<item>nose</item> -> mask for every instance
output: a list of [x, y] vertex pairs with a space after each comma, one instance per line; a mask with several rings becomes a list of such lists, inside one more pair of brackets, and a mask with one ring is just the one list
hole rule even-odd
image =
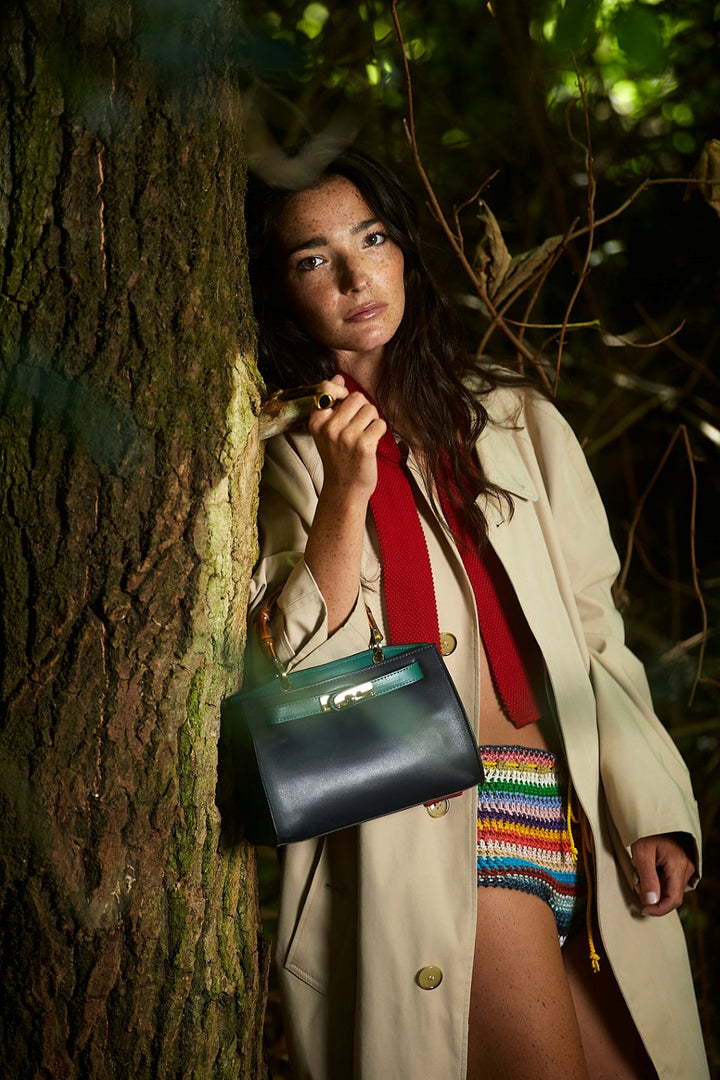
[[338, 283], [340, 290], [344, 293], [359, 291], [368, 285], [369, 281], [368, 273], [360, 258], [352, 256], [348, 256], [343, 259], [339, 265], [338, 272]]

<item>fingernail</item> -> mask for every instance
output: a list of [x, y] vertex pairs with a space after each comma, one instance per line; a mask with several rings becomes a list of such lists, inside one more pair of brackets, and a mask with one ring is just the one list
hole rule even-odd
[[659, 897], [654, 891], [646, 892], [644, 899], [646, 905], [654, 905], [658, 903]]

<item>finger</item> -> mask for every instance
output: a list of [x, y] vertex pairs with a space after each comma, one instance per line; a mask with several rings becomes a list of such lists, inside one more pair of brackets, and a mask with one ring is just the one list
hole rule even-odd
[[683, 902], [685, 888], [695, 868], [684, 851], [678, 844], [663, 837], [653, 838], [649, 837], [638, 841], [633, 847], [633, 860], [638, 876], [636, 887], [641, 900], [643, 914], [661, 916], [679, 907]]
[[317, 411], [311, 419], [310, 430], [327, 467], [331, 466], [352, 469], [364, 459], [376, 457], [379, 442], [387, 430], [386, 422], [379, 417], [374, 407], [361, 398], [359, 403], [355, 401], [345, 401], [329, 414]]
[[[344, 406], [339, 423], [335, 425], [335, 431], [340, 430], [354, 414], [359, 406], [357, 402], [349, 409], [346, 404], [349, 393], [346, 387], [329, 381], [325, 381], [314, 387], [313, 407], [308, 420], [309, 429], [314, 438], [324, 428], [340, 406]], [[361, 402], [366, 400], [360, 395], [354, 395], [360, 398]]]
[[659, 867], [662, 892], [659, 904], [654, 905], [654, 914], [664, 914], [681, 906], [684, 900], [685, 890], [693, 871], [693, 865], [682, 850], [675, 846], [663, 852]]
[[636, 889], [640, 898], [643, 908], [653, 908], [660, 902], [662, 895], [662, 888], [656, 866], [656, 845], [639, 840], [633, 847], [633, 862], [637, 876]]
[[383, 418], [377, 416], [367, 421], [362, 410], [357, 415], [357, 423], [364, 422], [364, 427], [358, 438], [357, 442], [359, 447], [369, 453], [376, 454], [379, 442], [387, 430], [387, 424]]
[[365, 448], [371, 445], [374, 453], [380, 440], [387, 429], [386, 423], [379, 415], [376, 408], [361, 395], [355, 394], [342, 403], [337, 420], [337, 431], [334, 427], [327, 427], [328, 434], [333, 435], [347, 448], [357, 446]]
[[315, 386], [315, 392], [313, 396], [313, 402], [316, 409], [323, 409], [332, 408], [335, 402], [344, 399], [349, 393], [345, 385], [345, 377], [340, 373], [338, 373], [329, 380], [325, 380]]
[[326, 391], [323, 391], [314, 395], [313, 402], [316, 409], [323, 410], [333, 407], [336, 400], [333, 394]]
[[352, 469], [358, 454], [375, 457], [377, 446], [386, 429], [385, 422], [380, 420], [377, 411], [363, 395], [355, 393], [335, 405], [332, 409], [314, 410], [309, 418], [308, 429], [315, 441], [326, 468]]
[[653, 916], [657, 917], [665, 915], [679, 907], [682, 901], [670, 896], [666, 896], [661, 898], [657, 903], [650, 905], [645, 905], [641, 910], [641, 914], [645, 916]]
[[640, 885], [637, 886], [641, 901], [641, 914], [646, 915], [659, 916], [664, 915], [678, 906], [673, 897], [668, 895], [663, 885], [662, 881], [659, 880], [658, 892], [651, 890], [643, 892]]
[[[330, 392], [323, 391], [315, 396], [320, 399], [317, 412], [327, 414], [323, 416], [316, 416], [311, 417], [316, 426], [327, 427], [328, 434], [333, 433], [338, 436], [354, 422], [361, 430], [379, 417], [377, 410], [362, 393], [356, 392], [350, 393], [345, 389], [345, 395], [342, 399], [336, 398], [329, 407], [323, 395]], [[332, 418], [333, 424], [329, 425]]]

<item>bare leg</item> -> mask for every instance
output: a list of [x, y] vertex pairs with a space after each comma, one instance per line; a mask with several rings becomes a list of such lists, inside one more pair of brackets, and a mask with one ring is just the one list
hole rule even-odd
[[601, 956], [600, 972], [593, 974], [588, 956], [587, 940], [584, 934], [579, 933], [567, 942], [562, 952], [563, 960], [579, 1026], [590, 1080], [656, 1080], [656, 1072], [639, 1037], [606, 958]]
[[588, 1080], [582, 1042], [558, 941], [555, 921], [549, 906], [538, 897], [518, 891], [491, 887], [478, 887], [477, 928], [470, 1012], [468, 1070], [469, 1080]]

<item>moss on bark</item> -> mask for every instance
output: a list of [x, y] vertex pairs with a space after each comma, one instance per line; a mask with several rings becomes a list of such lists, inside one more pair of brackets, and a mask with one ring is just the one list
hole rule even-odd
[[237, 31], [233, 6], [214, 0], [168, 4], [23, 0], [2, 16], [0, 90], [4, 168], [0, 184], [0, 592], [0, 809], [7, 824], [0, 860], [0, 917], [4, 978], [0, 991], [0, 1073], [21, 1079], [44, 1075], [95, 1080], [113, 1077], [262, 1077], [260, 1041], [266, 962], [259, 929], [254, 857], [242, 844], [221, 853], [215, 796], [220, 700], [239, 683], [248, 582], [254, 555], [258, 454], [254, 418], [257, 402], [242, 212], [244, 185], [240, 99], [230, 52]]

